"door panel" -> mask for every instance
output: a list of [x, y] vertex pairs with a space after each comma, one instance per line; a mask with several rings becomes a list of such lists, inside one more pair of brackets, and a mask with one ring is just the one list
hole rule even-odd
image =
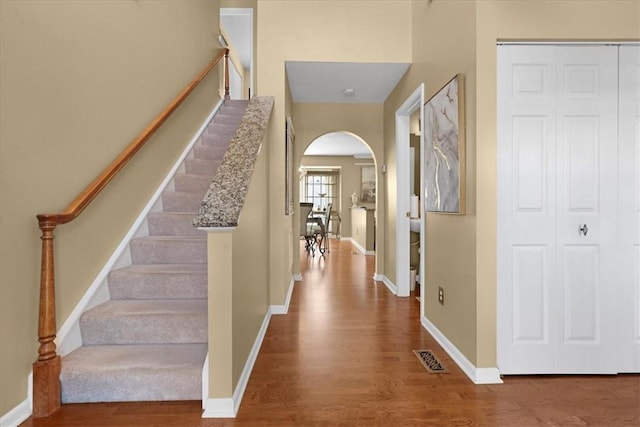
[[513, 146], [515, 167], [513, 171], [514, 177], [514, 213], [543, 213], [547, 211], [547, 194], [546, 190], [547, 176], [545, 166], [547, 148], [545, 142], [547, 119], [543, 117], [513, 117]]
[[617, 47], [598, 46], [594, 47], [557, 47], [558, 66], [561, 74], [557, 99], [558, 149], [557, 177], [558, 181], [557, 241], [558, 257], [564, 261], [559, 266], [556, 279], [563, 289], [560, 320], [564, 326], [564, 336], [557, 348], [557, 373], [615, 373], [616, 335], [615, 297], [618, 292], [620, 271], [616, 268], [617, 258], [617, 226], [618, 196], [617, 192], [618, 130], [617, 118], [618, 66]]
[[619, 212], [620, 234], [620, 263], [621, 291], [616, 302], [619, 323], [618, 364], [620, 372], [640, 372], [640, 167], [640, 46], [620, 46], [620, 80], [619, 133], [620, 137], [619, 178], [620, 208]]
[[564, 247], [564, 276], [563, 280], [564, 300], [564, 344], [579, 343], [589, 343], [596, 344], [600, 342], [599, 315], [601, 311], [598, 297], [600, 284], [599, 264], [600, 256], [598, 246], [577, 246], [569, 245]]
[[517, 246], [513, 248], [513, 303], [514, 307], [513, 342], [517, 343], [521, 342], [543, 344], [548, 344], [549, 340], [548, 326], [548, 308], [547, 304], [548, 296], [548, 247], [540, 245], [532, 245], [530, 246]]
[[561, 331], [554, 329], [550, 314], [556, 311], [557, 299], [551, 298], [553, 279], [555, 272], [555, 249], [556, 175], [555, 171], [556, 145], [555, 107], [556, 76], [553, 63], [543, 49], [523, 53], [514, 46], [501, 46], [498, 57], [498, 81], [502, 83], [498, 93], [498, 116], [504, 119], [499, 126], [498, 151], [498, 223], [497, 271], [499, 283], [509, 284], [498, 288], [498, 365], [501, 373], [545, 373], [555, 369], [555, 343]]

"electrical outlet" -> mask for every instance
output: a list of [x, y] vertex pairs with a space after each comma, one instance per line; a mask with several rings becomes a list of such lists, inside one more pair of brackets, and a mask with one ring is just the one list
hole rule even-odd
[[444, 291], [442, 286], [438, 287], [438, 302], [442, 305], [444, 305]]

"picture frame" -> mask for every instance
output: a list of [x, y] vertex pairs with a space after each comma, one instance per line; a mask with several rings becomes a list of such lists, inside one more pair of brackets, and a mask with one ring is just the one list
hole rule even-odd
[[376, 199], [376, 185], [375, 166], [365, 166], [361, 167], [361, 180], [360, 203], [375, 203]]
[[294, 173], [293, 170], [293, 153], [295, 138], [295, 134], [293, 124], [291, 117], [287, 117], [285, 124], [285, 139], [286, 137], [285, 146], [285, 215], [290, 215], [294, 213], [293, 182]]
[[426, 208], [428, 212], [459, 214], [465, 214], [465, 173], [466, 169], [465, 160], [465, 113], [464, 90], [464, 74], [457, 74], [430, 98], [424, 105], [422, 126], [424, 134], [425, 158], [425, 188]]

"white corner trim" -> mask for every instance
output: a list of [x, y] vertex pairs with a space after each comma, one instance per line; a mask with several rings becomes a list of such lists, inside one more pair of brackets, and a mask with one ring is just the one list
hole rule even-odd
[[[60, 355], [64, 356], [82, 345], [81, 337], [79, 329], [79, 320], [82, 313], [88, 309], [89, 305], [100, 290], [102, 286], [106, 284], [107, 277], [119, 259], [128, 248], [131, 240], [136, 234], [139, 228], [144, 224], [149, 213], [157, 202], [190, 151], [206, 128], [223, 103], [221, 99], [212, 110], [187, 145], [184, 150], [153, 195], [123, 238], [113, 253], [87, 290], [57, 333], [56, 343]], [[108, 291], [104, 291], [100, 296], [102, 300], [108, 299]]]
[[379, 273], [374, 273], [373, 278], [374, 281], [383, 281], [385, 276]]
[[[257, 335], [244, 367], [233, 394], [232, 398], [209, 398], [205, 395], [203, 399], [203, 410], [202, 418], [235, 418], [239, 408], [251, 374], [265, 335], [272, 315], [270, 308], [266, 314], [260, 329]], [[207, 395], [208, 393], [208, 385], [207, 387]]]
[[236, 418], [236, 412], [234, 409], [234, 403], [232, 398], [211, 398], [206, 400], [203, 413], [201, 418]]
[[382, 281], [385, 286], [395, 295], [397, 295], [397, 287], [387, 276], [383, 275], [382, 277]]
[[350, 240], [353, 246], [355, 246], [358, 250], [360, 252], [364, 255], [375, 255], [375, 251], [368, 251], [359, 243], [354, 239], [351, 237], [342, 238], [345, 240]]
[[287, 314], [288, 312], [290, 302], [295, 282], [293, 276], [290, 281], [284, 305], [271, 305], [270, 310], [271, 314], [276, 315], [280, 315]]
[[4, 415], [0, 419], [0, 427], [16, 427], [26, 420], [27, 418], [31, 416], [31, 406], [29, 400], [30, 399], [26, 399]]
[[237, 228], [235, 227], [197, 227], [198, 230], [200, 230], [204, 231], [208, 233], [228, 233], [232, 232]]
[[442, 332], [432, 323], [426, 317], [422, 317], [421, 320], [422, 325], [433, 337], [474, 384], [499, 384], [503, 383], [497, 368], [476, 368], [457, 348], [454, 344], [450, 342]]
[[501, 379], [500, 374], [498, 368], [476, 368], [475, 373], [475, 377], [474, 384], [502, 384], [503, 380]]
[[202, 372], [202, 377], [201, 381], [202, 385], [202, 410], [206, 409], [206, 402], [208, 401], [209, 391], [209, 355], [208, 351], [203, 365]]
[[302, 275], [301, 273], [297, 273], [293, 275], [293, 280], [298, 282], [301, 281], [302, 281]]
[[28, 381], [27, 398], [0, 418], [0, 427], [17, 427], [28, 418], [32, 415], [32, 398], [33, 394], [32, 379], [33, 374], [31, 372], [28, 377]]

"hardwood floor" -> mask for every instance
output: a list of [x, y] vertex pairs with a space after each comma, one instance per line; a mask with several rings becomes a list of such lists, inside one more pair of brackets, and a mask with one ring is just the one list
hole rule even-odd
[[[415, 298], [395, 298], [382, 283], [373, 281], [373, 258], [354, 253], [348, 241], [331, 241], [331, 250], [324, 258], [301, 256], [303, 281], [296, 283], [288, 314], [272, 318], [236, 419], [201, 419], [201, 402], [163, 402], [66, 405], [48, 419], [28, 419], [22, 426], [212, 426], [474, 426], [640, 426], [640, 375], [602, 376], [553, 376], [507, 377], [502, 385], [474, 385], [419, 324], [419, 306]], [[450, 370], [448, 374], [428, 374], [413, 353], [413, 349], [431, 349]]]

